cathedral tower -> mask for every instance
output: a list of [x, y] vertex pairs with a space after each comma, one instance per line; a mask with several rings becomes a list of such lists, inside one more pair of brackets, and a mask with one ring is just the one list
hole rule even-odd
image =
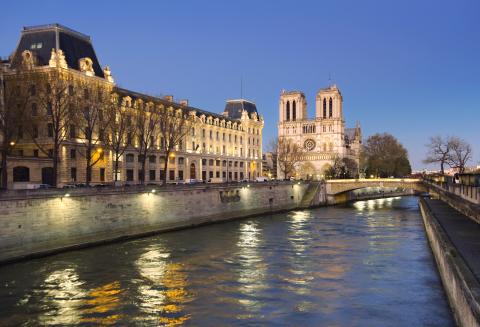
[[339, 119], [343, 120], [343, 112], [342, 105], [343, 99], [339, 89], [334, 85], [330, 86], [330, 87], [319, 90], [316, 97], [316, 119]]
[[302, 92], [295, 91], [289, 92], [282, 90], [280, 98], [279, 107], [279, 112], [280, 122], [295, 121], [299, 121], [304, 120], [308, 118], [307, 113], [307, 104], [305, 96]]

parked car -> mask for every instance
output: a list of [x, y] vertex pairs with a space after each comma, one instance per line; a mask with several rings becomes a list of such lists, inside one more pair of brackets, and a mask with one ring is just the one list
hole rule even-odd
[[196, 179], [187, 179], [183, 181], [183, 184], [196, 184], [200, 182]]
[[78, 187], [74, 184], [66, 184], [62, 187], [65, 189], [69, 189]]
[[52, 188], [54, 187], [48, 184], [39, 184], [39, 187], [37, 188], [42, 189], [47, 189]]
[[217, 183], [225, 183], [226, 181], [226, 179], [222, 178], [211, 178], [206, 182], [214, 184]]
[[256, 182], [266, 182], [268, 181], [268, 177], [262, 176], [260, 176], [256, 178]]

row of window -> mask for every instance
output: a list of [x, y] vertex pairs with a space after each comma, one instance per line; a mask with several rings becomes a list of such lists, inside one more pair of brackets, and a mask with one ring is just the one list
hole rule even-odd
[[[330, 119], [333, 115], [333, 102], [331, 96], [329, 99], [329, 104], [328, 109], [329, 107], [328, 113], [328, 117], [330, 117]], [[323, 101], [323, 117], [326, 118], [327, 118], [327, 105], [326, 98], [324, 98]]]
[[[312, 133], [316, 133], [316, 126], [314, 125], [306, 125], [302, 126], [302, 133], [305, 134]], [[335, 132], [335, 127], [332, 125], [324, 125], [320, 127], [322, 127], [322, 131], [325, 132]], [[296, 127], [294, 127], [290, 128], [290, 126], [286, 126], [285, 129], [286, 134], [295, 134], [298, 132], [297, 131]]]
[[291, 120], [294, 121], [296, 120], [296, 102], [294, 99], [292, 102], [292, 115], [290, 118], [290, 101], [287, 101], [286, 106], [286, 120], [289, 121]]
[[[228, 142], [232, 142], [232, 134], [230, 134], [222, 133], [222, 141], [227, 141], [227, 137], [228, 138]], [[237, 135], [233, 135], [233, 141], [235, 144], [239, 140], [239, 144], [243, 144], [243, 136], [237, 137]], [[256, 138], [258, 139], [248, 137], [248, 144], [253, 144], [257, 143], [258, 146], [259, 144], [259, 138]], [[220, 142], [220, 132], [216, 130], [215, 135], [215, 139]], [[192, 137], [196, 137], [196, 132], [195, 128], [192, 128], [191, 133]], [[209, 133], [209, 137], [212, 141], [213, 140], [213, 136], [214, 134], [212, 130], [210, 130]], [[202, 138], [206, 138], [206, 129], [202, 129]], [[257, 135], [260, 135], [258, 134], [258, 130], [257, 129]]]
[[[294, 99], [292, 102], [292, 107], [290, 107], [290, 101], [287, 101], [286, 105], [285, 114], [285, 120], [288, 121], [295, 121], [296, 119], [296, 102]], [[323, 100], [323, 118], [329, 118], [333, 117], [333, 99], [330, 97], [328, 101], [328, 112], [327, 109], [327, 101], [325, 97]]]
[[[244, 172], [230, 172], [222, 171], [224, 172], [216, 171], [217, 172], [209, 171], [202, 171], [201, 179], [205, 180], [213, 178], [222, 178], [226, 179], [228, 175], [228, 180], [244, 180]], [[184, 180], [184, 170], [178, 170], [176, 175], [174, 169], [169, 169], [167, 181], [180, 181]], [[164, 170], [160, 170], [158, 176], [158, 180], [157, 179], [157, 170], [148, 170], [148, 181], [160, 181], [164, 180], [165, 174]], [[134, 182], [134, 169], [127, 169], [125, 177], [127, 182]], [[143, 180], [143, 170], [137, 170], [137, 180]], [[197, 179], [196, 172], [192, 171], [191, 170], [190, 175], [190, 179]], [[249, 171], [248, 175], [250, 179], [251, 174]]]
[[[31, 84], [28, 89], [29, 95], [33, 96], [37, 95], [37, 89], [36, 85], [32, 84]], [[90, 99], [91, 94], [89, 89], [85, 88], [83, 91], [82, 98], [85, 99]], [[73, 96], [75, 94], [74, 87], [73, 85], [69, 85], [67, 91], [69, 96]], [[46, 93], [51, 95], [52, 89], [50, 85], [50, 84], [46, 84]], [[103, 99], [102, 98], [104, 94], [100, 89], [97, 94], [98, 98], [99, 99]], [[62, 91], [64, 90], [60, 90], [58, 91]]]
[[[217, 167], [221, 166], [226, 167], [227, 165], [227, 160], [208, 159], [202, 158], [202, 164], [204, 167], [208, 165], [209, 166], [217, 166]], [[179, 165], [185, 165], [185, 157], [178, 157], [176, 161], [176, 158], [177, 157], [169, 157], [169, 164], [175, 164], [175, 161]], [[240, 161], [234, 161], [228, 160], [228, 167], [237, 167], [244, 168], [244, 162]], [[133, 163], [135, 160], [135, 155], [130, 153], [125, 155], [125, 159], [127, 163]], [[152, 155], [148, 157], [149, 163], [156, 163], [156, 155]], [[138, 162], [142, 162], [142, 155], [137, 155]], [[162, 155], [159, 160], [160, 163], [163, 164], [165, 159]]]
[[[219, 171], [202, 171], [202, 180], [206, 180], [207, 178], [227, 178], [231, 180], [244, 180], [244, 172], [231, 171], [227, 173], [226, 171], [221, 172]], [[18, 166], [13, 168], [13, 182], [30, 182], [30, 168], [23, 166]], [[184, 170], [178, 170], [176, 177], [174, 168], [169, 170], [168, 180], [172, 181], [177, 180], [184, 180]], [[78, 182], [77, 169], [75, 166], [70, 169], [70, 182]], [[106, 168], [99, 168], [99, 182], [106, 182]], [[134, 181], [134, 169], [126, 169], [126, 181]], [[149, 181], [156, 181], [157, 177], [156, 170], [148, 170]], [[50, 174], [52, 169], [51, 167], [42, 168], [42, 183], [45, 175]], [[191, 166], [190, 177], [194, 179], [197, 177], [194, 164]], [[137, 170], [138, 180], [143, 180], [143, 170]], [[164, 179], [164, 170], [160, 170], [158, 176], [160, 181]], [[250, 179], [251, 174], [249, 171], [248, 175]]]

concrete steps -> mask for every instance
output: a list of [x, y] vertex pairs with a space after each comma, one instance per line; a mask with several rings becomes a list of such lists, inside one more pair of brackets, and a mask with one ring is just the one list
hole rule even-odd
[[299, 206], [299, 208], [303, 209], [308, 208], [312, 205], [313, 201], [319, 190], [321, 185], [321, 182], [311, 182], [306, 192], [305, 193]]

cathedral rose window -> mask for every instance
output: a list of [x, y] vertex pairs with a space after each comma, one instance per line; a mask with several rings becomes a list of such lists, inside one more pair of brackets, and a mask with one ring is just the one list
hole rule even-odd
[[315, 147], [316, 146], [315, 141], [311, 139], [307, 139], [304, 143], [304, 148], [308, 151], [312, 151]]

